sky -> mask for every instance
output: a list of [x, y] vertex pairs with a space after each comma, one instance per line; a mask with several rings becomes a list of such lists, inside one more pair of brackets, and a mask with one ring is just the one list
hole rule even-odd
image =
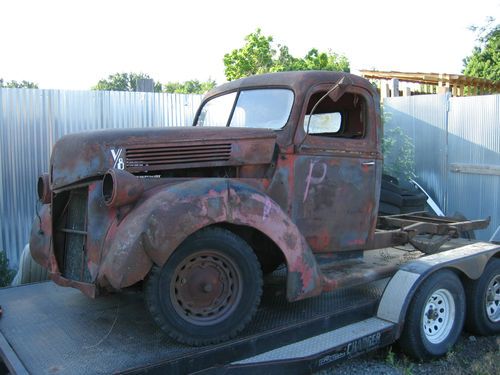
[[484, 25], [487, 16], [493, 16], [500, 23], [500, 0], [476, 0], [472, 2], [445, 0], [422, 0], [409, 2], [404, 0], [310, 1], [254, 0], [250, 1], [146, 0], [0, 0], [0, 78], [7, 80], [26, 80], [36, 82], [40, 88], [87, 90], [101, 79], [118, 72], [144, 72], [159, 82], [215, 79], [219, 84], [225, 81], [223, 59], [224, 54], [244, 45], [244, 37], [258, 28], [266, 35], [271, 35], [277, 43], [287, 45], [293, 55], [302, 57], [313, 47], [323, 51], [329, 50], [348, 56], [352, 73], [362, 69], [391, 70], [413, 72], [459, 73], [463, 67], [462, 59], [470, 54], [475, 44], [475, 34], [467, 28], [472, 25]]

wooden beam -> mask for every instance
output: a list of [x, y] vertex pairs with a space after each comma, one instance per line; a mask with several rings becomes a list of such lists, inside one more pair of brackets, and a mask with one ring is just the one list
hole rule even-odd
[[449, 82], [450, 86], [459, 85], [463, 86], [474, 85], [481, 85], [491, 87], [493, 92], [500, 92], [500, 82], [493, 82], [493, 81], [481, 78], [471, 77], [456, 74], [436, 73], [422, 73], [420, 72], [412, 73], [393, 71], [384, 71], [362, 70], [360, 71], [362, 76], [366, 78], [391, 80], [389, 79], [397, 79], [402, 82], [412, 82], [426, 84], [436, 84]]
[[455, 163], [451, 163], [450, 166], [450, 171], [456, 173], [476, 174], [483, 175], [487, 175], [500, 176], [500, 166], [484, 164], [484, 165], [467, 164]]

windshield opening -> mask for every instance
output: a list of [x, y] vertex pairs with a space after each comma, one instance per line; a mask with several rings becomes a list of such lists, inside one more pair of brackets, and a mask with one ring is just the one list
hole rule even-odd
[[[292, 90], [282, 89], [255, 89], [241, 91], [236, 98], [235, 92], [216, 97], [207, 102], [202, 109], [195, 124], [197, 126], [228, 126], [235, 127], [258, 128], [264, 128], [277, 130], [283, 128], [289, 118], [293, 102], [294, 96]], [[234, 103], [237, 97], [237, 101], [235, 106]]]

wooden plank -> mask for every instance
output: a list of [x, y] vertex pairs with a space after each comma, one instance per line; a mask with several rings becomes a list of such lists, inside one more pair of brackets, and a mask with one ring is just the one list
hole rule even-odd
[[490, 165], [486, 164], [482, 165], [471, 164], [451, 163], [450, 166], [450, 171], [456, 173], [474, 174], [500, 176], [500, 166], [494, 165]]
[[[417, 72], [413, 73], [393, 71], [383, 71], [361, 70], [362, 76], [366, 78], [385, 80], [397, 79], [402, 82], [410, 82], [443, 86], [447, 83], [451, 86], [482, 86], [481, 92], [500, 92], [500, 82], [495, 82], [482, 78], [471, 77], [457, 74], [435, 73], [425, 73]], [[471, 87], [471, 92], [477, 93]], [[485, 90], [491, 87], [491, 90]]]

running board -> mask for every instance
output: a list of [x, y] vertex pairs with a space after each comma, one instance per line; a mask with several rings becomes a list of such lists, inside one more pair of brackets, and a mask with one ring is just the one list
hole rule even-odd
[[[266, 374], [278, 373], [299, 374], [314, 372], [331, 366], [333, 362], [352, 358], [379, 347], [388, 345], [396, 339], [397, 325], [382, 319], [373, 317], [291, 344], [251, 357], [234, 362], [229, 365], [224, 366], [225, 374], [230, 373], [247, 374], [254, 373], [256, 369], [265, 369]], [[202, 372], [204, 374], [215, 372], [218, 370], [213, 368]]]

